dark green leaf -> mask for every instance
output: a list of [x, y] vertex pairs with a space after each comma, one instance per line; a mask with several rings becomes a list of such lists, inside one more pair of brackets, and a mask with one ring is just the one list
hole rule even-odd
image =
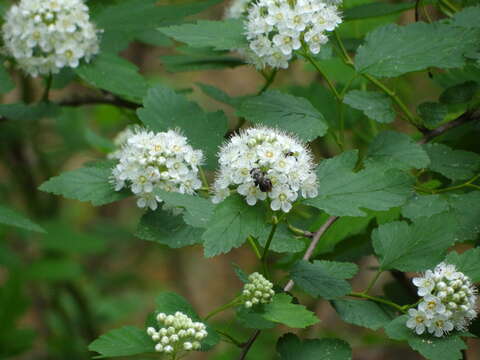
[[171, 129], [179, 128], [188, 139], [193, 147], [202, 150], [206, 158], [207, 166], [213, 170], [216, 166], [216, 155], [219, 145], [223, 142], [225, 133], [227, 132], [227, 119], [223, 112], [205, 113], [196, 103], [190, 102], [183, 96], [164, 86], [159, 85], [150, 89], [144, 100], [144, 106], [137, 111], [139, 117], [146, 126], [154, 131], [164, 131]]
[[154, 352], [155, 343], [153, 341], [147, 334], [145, 330], [142, 330], [132, 326], [125, 326], [121, 328], [112, 330], [109, 332], [101, 336], [89, 345], [89, 350], [99, 353], [101, 358], [108, 357], [130, 356]]
[[161, 28], [160, 31], [176, 40], [187, 44], [192, 47], [211, 47], [218, 50], [227, 50], [245, 47], [247, 44], [243, 22], [241, 19], [229, 19], [221, 21], [199, 20], [193, 24], [185, 24], [177, 25]]
[[456, 265], [457, 269], [469, 277], [475, 283], [480, 282], [480, 247], [476, 247], [466, 251], [464, 253], [460, 254], [454, 251], [450, 252], [444, 261], [450, 264]]
[[268, 91], [259, 96], [249, 98], [242, 102], [236, 114], [243, 117], [252, 122], [274, 128], [279, 128], [298, 135], [303, 141], [311, 141], [320, 136], [325, 135], [328, 126], [324, 119], [322, 114], [315, 109], [308, 100], [298, 97], [276, 91]]
[[458, 104], [465, 103], [469, 102], [473, 98], [479, 87], [478, 83], [474, 81], [468, 81], [448, 88], [441, 94], [439, 99], [441, 103], [448, 104]]
[[236, 98], [230, 96], [221, 90], [213, 86], [205, 84], [197, 83], [197, 84], [204, 93], [215, 100], [222, 103], [227, 104], [233, 107], [239, 107], [241, 103], [244, 99], [244, 97], [240, 97]]
[[286, 325], [293, 328], [304, 328], [317, 323], [319, 321], [315, 314], [306, 309], [305, 306], [292, 303], [292, 297], [287, 294], [276, 294], [270, 303], [264, 305], [262, 316], [267, 320]]
[[29, 220], [29, 219], [11, 209], [4, 206], [0, 204], [0, 224], [21, 228], [26, 230], [40, 232], [46, 232], [43, 228]]
[[358, 157], [357, 151], [348, 151], [338, 156], [321, 162], [317, 170], [319, 185], [319, 196], [304, 202], [325, 211], [330, 215], [345, 216], [364, 216], [368, 215], [360, 208], [376, 210], [386, 210], [403, 204], [412, 192], [413, 179], [410, 175], [395, 169], [386, 170], [380, 166], [368, 166], [363, 170], [355, 173], [354, 170]]
[[352, 360], [352, 351], [349, 345], [345, 341], [338, 339], [309, 339], [302, 341], [295, 335], [288, 333], [280, 338], [277, 344], [277, 352], [280, 356], [280, 360]]
[[420, 117], [422, 118], [425, 126], [430, 129], [433, 129], [443, 122], [448, 113], [448, 106], [444, 104], [437, 103], [431, 102], [425, 102], [420, 104], [417, 109]]
[[142, 217], [135, 233], [136, 236], [144, 240], [156, 242], [174, 248], [180, 248], [196, 244], [201, 243], [201, 237], [204, 230], [187, 225], [180, 215], [173, 215], [171, 212], [162, 210], [157, 210], [153, 212], [149, 212], [142, 216]]
[[470, 7], [466, 7], [459, 12], [454, 15], [453, 19], [453, 23], [458, 26], [470, 28], [479, 28], [480, 24], [478, 20], [480, 17], [480, 6], [474, 6]]
[[326, 299], [332, 299], [343, 296], [349, 293], [352, 289], [349, 283], [345, 280], [353, 277], [359, 269], [354, 263], [346, 263], [327, 261], [321, 261], [317, 260], [312, 263], [301, 260], [290, 271], [291, 277], [300, 288], [309, 294], [316, 297], [322, 297]]
[[427, 218], [425, 217], [419, 219], [410, 225], [405, 222], [399, 221], [384, 224], [380, 226], [372, 232], [372, 239], [374, 248], [376, 253], [380, 258], [380, 266], [382, 270], [397, 269], [403, 271], [423, 271], [433, 267], [443, 260], [446, 251], [455, 241], [454, 235], [456, 230], [455, 220], [448, 214], [444, 213]]
[[426, 144], [424, 147], [430, 158], [431, 162], [429, 168], [433, 171], [439, 173], [452, 180], [466, 180], [477, 174], [480, 169], [480, 155], [475, 153], [461, 150], [455, 150], [443, 144], [435, 143], [437, 144]]
[[446, 198], [449, 204], [450, 208], [449, 214], [456, 223], [456, 242], [461, 242], [471, 240], [475, 240], [480, 231], [480, 190], [463, 194], [449, 194]]
[[476, 46], [479, 40], [479, 32], [475, 29], [465, 29], [438, 22], [430, 24], [419, 22], [403, 26], [391, 24], [376, 29], [367, 35], [365, 44], [359, 47], [355, 61], [355, 67], [359, 72], [381, 77], [395, 77], [410, 72], [422, 70], [432, 67], [447, 68], [462, 67], [465, 63], [464, 54]]
[[393, 318], [393, 313], [386, 306], [384, 307], [374, 302], [369, 301], [346, 299], [332, 301], [333, 306], [342, 320], [348, 323], [374, 330], [377, 330], [383, 327], [387, 324], [390, 323]]
[[103, 53], [93, 59], [91, 63], [81, 65], [75, 69], [76, 73], [85, 81], [94, 87], [102, 89], [136, 102], [140, 103], [147, 91], [148, 86], [145, 80], [138, 72], [138, 68], [134, 65], [126, 60], [116, 55], [107, 53]]
[[344, 98], [344, 102], [354, 108], [362, 111], [367, 117], [380, 123], [390, 123], [394, 121], [396, 116], [390, 97], [382, 93], [369, 91], [352, 90], [347, 93]]
[[253, 207], [249, 205], [239, 195], [232, 195], [216, 206], [212, 217], [205, 232], [202, 236], [204, 242], [205, 256], [210, 257], [229, 252], [231, 249], [239, 247], [244, 243], [249, 235], [256, 237], [263, 235], [266, 231], [265, 219], [265, 210], [261, 203]]
[[211, 56], [186, 54], [187, 55], [165, 55], [160, 57], [161, 60], [167, 71], [172, 72], [201, 71], [200, 70], [220, 69], [233, 68], [246, 64], [243, 60], [234, 57], [222, 55], [209, 55]]
[[468, 348], [459, 335], [451, 335], [440, 338], [426, 335], [422, 336], [418, 336], [410, 329], [406, 327], [407, 315], [403, 315], [395, 319], [385, 327], [386, 334], [392, 339], [402, 341], [407, 341], [411, 348], [417, 351], [426, 358], [430, 360], [458, 360], [462, 359], [462, 350]]
[[236, 308], [236, 319], [243, 327], [251, 329], [270, 329], [275, 328], [276, 324], [263, 318], [261, 311], [255, 311], [258, 309], [254, 308], [247, 309], [244, 305]]
[[377, 136], [369, 146], [366, 162], [366, 164], [372, 163], [380, 165], [386, 168], [395, 168], [403, 170], [408, 170], [413, 168], [420, 169], [427, 167], [430, 162], [430, 160], [427, 154], [419, 144], [415, 143], [411, 137], [405, 134], [392, 131], [384, 131]]
[[447, 201], [439, 195], [433, 195], [421, 196], [415, 195], [403, 206], [402, 211], [402, 215], [407, 218], [414, 220], [423, 217], [429, 217], [446, 211], [449, 209], [449, 205]]
[[103, 205], [123, 199], [130, 195], [125, 191], [118, 192], [114, 190], [114, 186], [110, 183], [111, 171], [113, 166], [110, 162], [104, 161], [102, 162], [97, 162], [88, 166], [64, 173], [45, 182], [39, 188], [40, 190], [58, 195], [61, 195], [67, 198], [90, 202], [95, 206]]

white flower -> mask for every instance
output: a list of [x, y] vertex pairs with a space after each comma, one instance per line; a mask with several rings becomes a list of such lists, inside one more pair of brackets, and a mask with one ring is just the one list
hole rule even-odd
[[52, 73], [57, 73], [64, 67], [76, 68], [82, 60], [89, 62], [93, 56], [99, 52], [99, 42], [98, 35], [101, 31], [96, 29], [95, 25], [89, 21], [88, 9], [83, 0], [21, 0], [18, 4], [11, 7], [5, 17], [5, 22], [2, 28], [4, 46], [8, 54], [12, 56], [23, 70], [33, 76], [44, 75]]
[[247, 61], [253, 64], [259, 69], [269, 66], [273, 68], [288, 68], [288, 62], [292, 59], [295, 51], [300, 49], [303, 41], [313, 55], [318, 53], [322, 45], [328, 41], [326, 33], [334, 30], [341, 22], [337, 7], [337, 1], [327, 0], [258, 0], [248, 8], [248, 16], [245, 22], [245, 30], [250, 49], [253, 54], [247, 51], [245, 54]]
[[265, 304], [270, 302], [272, 298], [275, 293], [273, 289], [273, 284], [260, 274], [256, 272], [251, 274], [248, 278], [249, 282], [245, 284], [242, 293], [242, 300], [245, 307], [249, 308], [256, 304]]
[[204, 158], [201, 151], [193, 149], [187, 142], [187, 138], [172, 130], [158, 133], [150, 132], [139, 127], [129, 128], [120, 134], [114, 143], [122, 147], [109, 156], [119, 161], [113, 169], [111, 180], [115, 186], [115, 190], [118, 191], [125, 187], [129, 188], [138, 197], [137, 204], [140, 208], [149, 208], [154, 211], [161, 199], [154, 194], [155, 187], [167, 191], [193, 195], [201, 186], [201, 182], [198, 176], [198, 167]]
[[409, 309], [408, 313], [410, 317], [407, 321], [406, 326], [411, 329], [414, 329], [417, 334], [420, 335], [424, 333], [426, 329], [430, 322], [429, 322], [427, 314], [423, 311], [419, 311], [415, 309]]
[[[418, 311], [427, 316], [428, 322], [427, 326], [429, 333], [433, 334], [438, 337], [442, 336], [455, 328], [460, 331], [464, 331], [468, 330], [468, 326], [477, 315], [476, 309], [477, 293], [476, 289], [472, 284], [468, 276], [458, 271], [454, 264], [439, 263], [434, 270], [428, 270], [423, 277], [418, 277], [413, 279], [413, 283], [418, 289], [418, 294], [423, 297], [418, 307]], [[407, 323], [408, 327], [414, 329], [412, 316]], [[414, 308], [409, 310], [413, 315]]]
[[234, 18], [232, 19], [240, 18], [243, 14], [247, 12], [249, 4], [250, 4], [251, 0], [233, 0], [230, 5], [226, 9], [224, 16], [227, 19]]
[[289, 212], [299, 195], [305, 198], [317, 196], [317, 181], [310, 152], [296, 139], [275, 129], [263, 128], [250, 128], [231, 138], [221, 149], [219, 155], [220, 170], [213, 186], [214, 194], [212, 201], [217, 204], [222, 201], [234, 191], [245, 197], [247, 203], [253, 206], [259, 201], [267, 200], [267, 196], [271, 199], [270, 206], [272, 210], [277, 211]]

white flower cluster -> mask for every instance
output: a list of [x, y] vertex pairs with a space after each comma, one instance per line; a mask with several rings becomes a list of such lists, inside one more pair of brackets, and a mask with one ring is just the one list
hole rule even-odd
[[153, 341], [157, 342], [155, 349], [157, 352], [174, 355], [177, 355], [185, 351], [199, 350], [201, 347], [201, 341], [207, 337], [208, 333], [205, 324], [198, 322], [193, 322], [191, 318], [181, 312], [177, 312], [173, 315], [167, 315], [164, 313], [159, 313], [156, 318], [160, 326], [158, 331], [153, 327], [147, 328], [147, 334], [151, 337]]
[[251, 0], [233, 0], [230, 5], [226, 8], [224, 17], [227, 19], [235, 19], [239, 18], [245, 14], [246, 13], [250, 3], [253, 1]]
[[187, 143], [187, 139], [176, 131], [172, 130], [165, 132], [156, 133], [137, 127], [126, 141], [120, 151], [116, 156], [120, 162], [113, 168], [111, 181], [115, 186], [115, 190], [119, 191], [126, 186], [138, 197], [137, 204], [140, 208], [148, 207], [154, 211], [157, 207], [157, 203], [162, 200], [153, 193], [154, 187], [170, 192], [176, 192], [184, 194], [192, 194], [201, 187], [201, 182], [198, 176], [198, 166], [203, 162], [203, 153], [199, 150], [195, 150]]
[[21, 68], [32, 76], [36, 76], [40, 74], [58, 73], [60, 69], [67, 66], [74, 68], [78, 66], [81, 59], [89, 62], [92, 57], [99, 52], [99, 41], [98, 36], [99, 30], [90, 22], [87, 5], [85, 5], [83, 0], [21, 0], [18, 5], [13, 5], [7, 13], [3, 27], [3, 39], [5, 47], [8, 53], [15, 58]]
[[116, 135], [113, 141], [115, 148], [115, 150], [108, 154], [108, 158], [111, 159], [120, 159], [122, 153], [122, 149], [125, 144], [127, 143], [128, 139], [134, 136], [136, 132], [141, 130], [141, 127], [137, 125], [132, 125], [134, 126], [128, 126], [123, 130]]
[[288, 213], [300, 193], [302, 197], [309, 198], [317, 196], [317, 180], [310, 152], [296, 139], [275, 129], [261, 128], [250, 128], [231, 138], [221, 149], [219, 155], [220, 170], [213, 186], [214, 193], [213, 202], [219, 203], [229, 196], [232, 190], [237, 192], [245, 197], [247, 203], [252, 206], [259, 200], [271, 199], [270, 206], [273, 211], [281, 210]]
[[418, 295], [423, 298], [417, 309], [409, 309], [409, 318], [406, 325], [420, 335], [426, 330], [437, 337], [441, 337], [454, 329], [461, 331], [467, 330], [469, 324], [477, 315], [476, 309], [477, 293], [476, 289], [472, 284], [469, 277], [458, 271], [454, 265], [442, 263], [436, 266], [433, 271], [429, 270], [421, 277], [414, 278], [413, 283], [418, 289]]
[[273, 284], [260, 274], [256, 272], [251, 274], [248, 278], [249, 282], [244, 286], [242, 293], [242, 297], [246, 308], [250, 308], [257, 304], [265, 304], [270, 302], [272, 298], [275, 293], [273, 289]]
[[245, 28], [250, 50], [253, 52], [253, 56], [249, 61], [261, 69], [268, 65], [273, 68], [288, 68], [288, 62], [293, 56], [294, 51], [300, 49], [304, 44], [313, 55], [319, 53], [321, 46], [328, 41], [326, 33], [332, 31], [342, 22], [337, 8], [333, 3], [320, 0], [259, 0], [249, 8]]

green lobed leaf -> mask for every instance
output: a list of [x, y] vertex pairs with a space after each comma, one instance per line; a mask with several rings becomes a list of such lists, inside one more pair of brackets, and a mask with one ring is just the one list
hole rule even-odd
[[180, 215], [175, 215], [168, 211], [157, 209], [156, 211], [147, 213], [143, 215], [134, 235], [143, 240], [151, 241], [174, 248], [180, 248], [201, 243], [201, 237], [204, 230], [187, 225]]
[[445, 196], [449, 204], [450, 208], [449, 214], [456, 223], [456, 241], [461, 242], [471, 240], [475, 240], [480, 231], [480, 191], [475, 191], [463, 194], [449, 194]]
[[454, 244], [456, 227], [455, 222], [449, 214], [444, 213], [427, 218], [425, 217], [420, 218], [410, 225], [403, 221], [397, 221], [384, 224], [380, 226], [372, 232], [372, 239], [374, 248], [376, 253], [380, 259], [380, 267], [382, 270], [397, 269], [403, 271], [423, 271], [433, 267], [444, 259], [446, 250]]
[[30, 220], [24, 216], [9, 208], [3, 205], [0, 205], [0, 224], [21, 228], [26, 230], [44, 233], [45, 231], [44, 229]]
[[458, 26], [470, 28], [479, 28], [480, 24], [478, 20], [480, 17], [480, 6], [474, 6], [470, 7], [467, 7], [456, 13], [453, 17], [453, 23]]
[[159, 30], [166, 35], [171, 37], [178, 41], [185, 43], [192, 47], [211, 47], [217, 50], [228, 50], [241, 48], [247, 46], [247, 41], [244, 32], [244, 27], [242, 19], [228, 19], [223, 21], [200, 20], [192, 24], [187, 23], [183, 24], [160, 28]]
[[267, 91], [258, 96], [249, 98], [242, 102], [237, 111], [237, 115], [255, 123], [274, 128], [279, 128], [298, 135], [303, 141], [311, 141], [326, 134], [328, 126], [322, 114], [314, 108], [307, 99], [275, 91]]
[[466, 180], [471, 178], [479, 172], [480, 168], [480, 155], [475, 153], [462, 150], [455, 150], [443, 144], [436, 143], [434, 144], [428, 144], [424, 145], [424, 148], [430, 158], [431, 161], [429, 169], [442, 175], [452, 180]]
[[448, 211], [449, 207], [447, 200], [439, 195], [428, 195], [424, 196], [414, 195], [402, 208], [402, 215], [407, 218], [414, 220], [423, 217], [429, 217], [443, 212]]
[[[279, 253], [296, 253], [300, 252], [305, 249], [305, 242], [295, 237], [291, 231], [286, 223], [282, 222], [283, 223], [278, 224], [272, 243], [271, 241], [270, 250]], [[266, 242], [268, 238], [268, 233], [269, 229], [266, 228], [264, 233], [257, 239], [261, 246], [265, 246]]]
[[450, 264], [456, 265], [457, 269], [466, 275], [469, 276], [472, 282], [476, 283], [480, 282], [480, 247], [476, 247], [468, 250], [460, 254], [454, 251], [450, 252], [445, 259], [445, 263], [446, 262]]
[[342, 320], [348, 323], [374, 330], [378, 330], [391, 322], [394, 316], [391, 310], [386, 307], [371, 301], [356, 300], [350, 299], [340, 299], [332, 301], [332, 305]]
[[432, 360], [458, 360], [462, 359], [462, 350], [466, 349], [467, 347], [460, 336], [452, 334], [439, 338], [427, 335], [419, 336], [415, 334], [412, 330], [406, 327], [407, 315], [398, 317], [385, 327], [386, 334], [392, 339], [402, 341], [407, 341], [410, 346], [413, 350], [417, 351], [427, 359]]
[[256, 237], [261, 236], [268, 230], [264, 220], [265, 216], [265, 210], [263, 204], [258, 204], [255, 206], [250, 206], [238, 195], [231, 195], [226, 199], [215, 207], [213, 214], [206, 230], [202, 237], [204, 242], [205, 254], [206, 257], [212, 257], [220, 254], [229, 252], [231, 249], [239, 247], [245, 242], [248, 236], [252, 236]]
[[315, 297], [322, 297], [326, 299], [332, 299], [343, 296], [351, 292], [352, 289], [349, 283], [345, 280], [353, 277], [358, 270], [357, 264], [349, 263], [345, 263], [329, 261], [323, 261], [317, 260], [312, 263], [302, 260], [294, 265], [290, 272], [291, 278], [302, 290]]
[[313, 312], [307, 310], [305, 306], [292, 303], [292, 297], [287, 294], [283, 293], [274, 295], [271, 302], [263, 306], [263, 311], [262, 315], [264, 319], [274, 322], [283, 324], [293, 328], [304, 328], [320, 322]]
[[417, 111], [419, 115], [423, 120], [425, 126], [430, 129], [433, 129], [442, 123], [448, 114], [448, 106], [444, 104], [437, 103], [431, 102], [425, 102], [418, 105]]
[[171, 89], [162, 85], [157, 85], [149, 90], [147, 95], [144, 100], [143, 108], [138, 109], [137, 113], [142, 122], [150, 129], [157, 132], [172, 129], [179, 128], [188, 139], [191, 145], [196, 149], [201, 149], [205, 154], [207, 168], [212, 169], [216, 168], [216, 155], [219, 145], [223, 142], [225, 133], [227, 132], [227, 119], [223, 112], [205, 113], [196, 103], [190, 102], [183, 96], [176, 93]]
[[370, 144], [365, 162], [367, 165], [371, 163], [383, 166], [386, 168], [394, 168], [404, 170], [408, 170], [413, 168], [418, 169], [426, 168], [430, 164], [430, 160], [426, 152], [419, 144], [415, 143], [411, 137], [405, 134], [392, 131], [385, 131], [376, 136], [371, 144]]
[[294, 334], [289, 333], [282, 336], [279, 340], [276, 348], [281, 360], [352, 360], [352, 351], [348, 343], [339, 339], [307, 339], [302, 341]]
[[82, 168], [71, 171], [65, 172], [58, 176], [52, 178], [42, 184], [39, 188], [39, 190], [57, 195], [61, 195], [66, 198], [78, 200], [86, 202], [91, 202], [95, 207], [118, 201], [130, 195], [127, 191], [116, 192], [113, 186], [110, 182], [111, 172], [113, 165], [110, 161], [99, 161]]
[[132, 326], [124, 326], [124, 327], [112, 330], [101, 336], [90, 344], [88, 348], [90, 351], [94, 351], [100, 354], [99, 358], [112, 357], [129, 356], [150, 353], [154, 352], [155, 343], [153, 341], [147, 334], [145, 330], [142, 330]]
[[[273, 322], [265, 319], [262, 315], [262, 310], [258, 311], [257, 309], [252, 308], [248, 309], [244, 306], [236, 307], [236, 320], [244, 327], [250, 329], [272, 329], [277, 325]], [[259, 307], [263, 309], [262, 305], [256, 305]]]
[[[164, 312], [168, 315], [172, 315], [179, 311], [190, 317], [194, 321], [203, 322], [189, 302], [183, 297], [175, 293], [171, 292], [162, 292], [156, 297], [155, 301], [156, 307], [155, 306], [156, 313]], [[207, 329], [208, 335], [202, 342], [202, 350], [208, 350], [219, 342], [219, 337], [212, 327], [207, 324]]]
[[378, 92], [369, 91], [351, 90], [344, 96], [344, 102], [353, 108], [362, 111], [367, 117], [380, 123], [390, 123], [394, 121], [396, 116], [395, 112], [393, 108], [391, 99], [385, 94]]
[[197, 83], [203, 93], [215, 100], [222, 103], [227, 104], [233, 107], [239, 107], [242, 102], [246, 97], [232, 97], [220, 89], [208, 84]]
[[313, 199], [306, 200], [305, 203], [326, 211], [329, 215], [344, 216], [364, 216], [368, 214], [360, 209], [387, 210], [394, 207], [403, 205], [412, 192], [413, 178], [409, 175], [396, 169], [386, 169], [380, 166], [369, 166], [358, 172], [353, 171], [357, 163], [358, 155], [357, 151], [347, 151], [336, 157], [322, 161], [317, 169], [317, 176], [319, 184], [319, 195]]
[[426, 69], [430, 67], [449, 68], [462, 67], [465, 63], [464, 54], [477, 46], [480, 34], [478, 30], [461, 28], [444, 23], [437, 22], [429, 24], [420, 22], [416, 22], [405, 26], [391, 24], [380, 27], [367, 34], [365, 44], [359, 47], [355, 59], [355, 66], [358, 72], [381, 77], [395, 77], [407, 73]]
[[147, 91], [148, 86], [144, 78], [138, 72], [138, 68], [128, 61], [114, 54], [104, 52], [97, 56], [88, 64], [82, 64], [74, 70], [83, 80], [94, 87], [102, 89], [123, 97], [132, 101], [140, 103]]
[[206, 228], [209, 221], [213, 213], [215, 206], [210, 200], [196, 196], [165, 191], [160, 189], [155, 189], [155, 194], [161, 198], [164, 202], [170, 206], [184, 208], [183, 217], [186, 223], [187, 224], [194, 227]]

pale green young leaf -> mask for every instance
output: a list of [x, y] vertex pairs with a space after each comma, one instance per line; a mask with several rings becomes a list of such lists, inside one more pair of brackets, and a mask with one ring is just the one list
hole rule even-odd
[[94, 87], [111, 92], [115, 94], [135, 102], [140, 103], [147, 91], [148, 85], [145, 80], [138, 72], [138, 68], [128, 61], [116, 55], [109, 53], [102, 53], [94, 58], [89, 64], [82, 64], [74, 70], [83, 80]]
[[138, 109], [137, 114], [144, 124], [150, 129], [154, 131], [165, 131], [178, 128], [187, 137], [189, 142], [195, 149], [203, 150], [206, 161], [207, 167], [213, 170], [216, 166], [216, 155], [219, 146], [224, 140], [224, 136], [227, 131], [227, 119], [223, 112], [206, 113], [195, 103], [189, 101], [182, 95], [177, 94], [171, 89], [162, 85], [157, 85], [149, 90], [147, 95], [144, 100], [143, 108]]
[[27, 218], [21, 214], [3, 205], [0, 205], [0, 225], [12, 226], [31, 231], [40, 232], [44, 233], [45, 231], [44, 229]]
[[168, 211], [158, 209], [155, 211], [151, 211], [143, 215], [134, 235], [143, 240], [151, 241], [174, 248], [180, 248], [201, 243], [201, 237], [204, 230], [187, 225], [180, 215], [175, 215]]
[[360, 208], [375, 210], [387, 210], [394, 207], [403, 205], [408, 198], [412, 194], [413, 178], [404, 172], [396, 169], [386, 169], [381, 166], [369, 166], [358, 172], [354, 172], [359, 154], [355, 151], [348, 151], [338, 156], [321, 162], [317, 170], [317, 174], [319, 185], [319, 195], [315, 198], [304, 202], [308, 204], [323, 210], [331, 215], [342, 216], [364, 216], [368, 215]]
[[379, 165], [383, 166], [386, 168], [395, 168], [403, 170], [408, 170], [413, 168], [417, 169], [421, 169], [426, 167], [430, 164], [430, 160], [427, 154], [419, 144], [415, 143], [411, 137], [405, 134], [392, 131], [384, 131], [377, 136], [370, 145], [368, 150], [367, 157], [365, 161], [366, 164]]
[[455, 239], [456, 225], [454, 219], [448, 214], [445, 213], [426, 218], [424, 217], [420, 218], [410, 225], [406, 222], [398, 221], [384, 224], [380, 226], [372, 232], [372, 239], [374, 248], [376, 253], [380, 259], [380, 267], [382, 270], [397, 269], [403, 271], [423, 271], [433, 267], [444, 259], [446, 250], [455, 243]]
[[437, 22], [429, 24], [421, 22], [417, 22], [404, 26], [389, 24], [378, 28], [367, 34], [365, 43], [358, 48], [355, 60], [355, 66], [358, 72], [381, 77], [395, 77], [407, 73], [426, 69], [430, 67], [449, 68], [462, 67], [465, 63], [464, 54], [476, 46], [480, 38], [480, 32], [476, 29], [467, 29]]
[[406, 204], [402, 208], [402, 215], [407, 218], [414, 220], [423, 217], [429, 217], [449, 210], [449, 205], [446, 199], [439, 195], [427, 195], [423, 196], [415, 195], [414, 197], [410, 198]]
[[386, 325], [385, 330], [389, 338], [401, 341], [407, 341], [409, 345], [413, 350], [417, 351], [428, 360], [458, 360], [462, 359], [462, 350], [467, 349], [466, 345], [459, 335], [449, 334], [448, 336], [436, 337], [429, 335], [424, 335], [420, 336], [415, 334], [412, 329], [406, 328], [407, 315], [403, 315], [393, 320], [390, 324]]
[[264, 305], [262, 315], [264, 319], [274, 322], [283, 324], [293, 328], [304, 328], [315, 324], [319, 321], [315, 314], [302, 305], [292, 303], [292, 298], [290, 295], [282, 293], [283, 294], [276, 294], [270, 303]]
[[244, 32], [244, 27], [242, 19], [229, 19], [220, 21], [199, 20], [195, 23], [188, 23], [160, 28], [159, 30], [166, 35], [171, 37], [180, 42], [185, 43], [192, 47], [211, 47], [217, 50], [223, 50], [238, 49], [247, 46], [247, 41]]
[[154, 353], [155, 342], [147, 335], [145, 330], [130, 326], [124, 326], [124, 327], [112, 330], [98, 338], [89, 345], [88, 350], [98, 352], [100, 358], [128, 356], [150, 353]]
[[326, 299], [334, 299], [348, 294], [352, 289], [350, 284], [345, 280], [353, 277], [358, 270], [357, 264], [349, 263], [345, 263], [329, 261], [323, 261], [317, 260], [312, 263], [302, 260], [294, 265], [290, 272], [291, 277], [299, 287], [310, 295], [317, 297], [322, 297]]
[[244, 199], [237, 195], [231, 195], [226, 199], [215, 207], [213, 214], [206, 230], [202, 237], [204, 242], [205, 256], [210, 257], [229, 252], [231, 249], [239, 247], [245, 242], [248, 236], [258, 237], [266, 233], [267, 229], [265, 222], [265, 209], [262, 203], [252, 207], [247, 204]]
[[111, 173], [113, 166], [112, 162], [104, 161], [100, 161], [72, 171], [65, 172], [58, 176], [52, 178], [42, 184], [39, 188], [39, 190], [58, 195], [62, 195], [66, 198], [78, 200], [86, 202], [91, 202], [95, 207], [118, 201], [130, 195], [127, 191], [115, 191], [114, 187], [110, 182]]
[[480, 282], [480, 247], [476, 247], [468, 250], [460, 254], [454, 251], [450, 252], [445, 259], [445, 263], [456, 265], [457, 269], [469, 277], [475, 283]]
[[[168, 315], [172, 315], [179, 311], [190, 317], [194, 321], [203, 322], [190, 303], [183, 297], [175, 293], [171, 292], [161, 292], [155, 299], [155, 309], [156, 313], [164, 312]], [[208, 350], [212, 347], [219, 342], [219, 337], [212, 327], [207, 324], [206, 323], [208, 335], [202, 342], [202, 350]]]
[[206, 228], [209, 221], [213, 213], [215, 206], [210, 200], [196, 196], [165, 191], [160, 189], [155, 189], [155, 194], [161, 198], [164, 202], [170, 206], [184, 208], [183, 217], [186, 223], [187, 224], [194, 227]]
[[391, 310], [385, 306], [382, 306], [374, 302], [370, 301], [347, 299], [340, 299], [332, 301], [332, 305], [342, 320], [348, 323], [374, 330], [378, 330], [391, 322], [394, 316]]
[[430, 144], [424, 145], [424, 148], [428, 154], [431, 161], [429, 169], [442, 175], [452, 180], [466, 180], [477, 174], [480, 170], [480, 155], [475, 153], [462, 150], [455, 150], [443, 144], [436, 143], [434, 144]]
[[281, 360], [352, 360], [352, 351], [348, 343], [339, 339], [307, 339], [302, 341], [294, 334], [289, 333], [282, 336], [279, 340], [276, 348]]
[[312, 141], [316, 138], [325, 135], [328, 126], [323, 116], [307, 99], [275, 91], [266, 91], [261, 95], [249, 98], [242, 102], [237, 111], [238, 116], [244, 117], [248, 120], [260, 125], [281, 129], [297, 135], [304, 141]]
[[394, 121], [396, 115], [392, 105], [391, 99], [385, 94], [378, 92], [369, 91], [351, 90], [344, 96], [344, 102], [353, 108], [362, 111], [367, 117], [380, 123], [390, 123]]

